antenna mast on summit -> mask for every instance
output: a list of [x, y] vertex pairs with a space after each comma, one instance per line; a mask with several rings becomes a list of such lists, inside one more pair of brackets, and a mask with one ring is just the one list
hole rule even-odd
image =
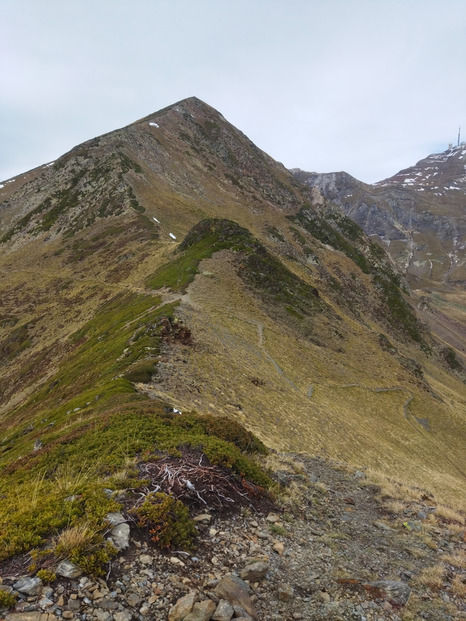
[[458, 135], [458, 147], [460, 144], [460, 138], [461, 126], [459, 126]]

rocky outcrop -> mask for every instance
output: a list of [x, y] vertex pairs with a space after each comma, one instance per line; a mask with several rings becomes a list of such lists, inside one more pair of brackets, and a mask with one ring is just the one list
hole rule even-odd
[[297, 170], [293, 171], [296, 179], [308, 187], [310, 201], [317, 206], [321, 204], [320, 200], [315, 202], [316, 190], [327, 200], [337, 205], [369, 235], [377, 238], [396, 262], [399, 268], [406, 273], [439, 281], [462, 282], [466, 277], [466, 220], [465, 216], [466, 198], [466, 145], [461, 145], [444, 153], [429, 156], [412, 167], [404, 170], [390, 178], [373, 185], [363, 183], [343, 172], [318, 174]]

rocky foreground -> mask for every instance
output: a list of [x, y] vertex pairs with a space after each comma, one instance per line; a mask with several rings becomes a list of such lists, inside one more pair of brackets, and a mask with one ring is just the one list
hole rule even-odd
[[[369, 482], [364, 472], [354, 472], [321, 459], [310, 459], [294, 455], [273, 455], [274, 476], [286, 491], [286, 499], [273, 510], [262, 514], [246, 509], [222, 519], [207, 510], [196, 517], [199, 533], [196, 549], [192, 553], [176, 550], [164, 554], [151, 546], [143, 535], [125, 514], [113, 514], [113, 538], [119, 537], [120, 554], [112, 562], [104, 579], [86, 576], [75, 566], [67, 562], [57, 569], [57, 579], [46, 585], [38, 577], [22, 576], [17, 564], [4, 568], [0, 591], [18, 595], [17, 604], [0, 616], [7, 621], [56, 621], [62, 619], [79, 619], [83, 621], [141, 621], [145, 619], [177, 621], [317, 620], [392, 621], [423, 619], [434, 621], [466, 619], [466, 574], [464, 521], [458, 514], [440, 515], [433, 497], [414, 489], [410, 498], [383, 497], [380, 489]], [[23, 559], [25, 573], [29, 559]]]

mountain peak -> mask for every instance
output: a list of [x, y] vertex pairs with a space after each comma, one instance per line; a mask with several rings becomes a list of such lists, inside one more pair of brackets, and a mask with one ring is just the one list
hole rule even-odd
[[195, 96], [191, 96], [165, 107], [143, 118], [139, 122], [158, 118], [169, 113], [185, 114], [192, 115], [190, 116], [195, 119], [196, 113], [205, 116], [214, 116], [224, 120], [223, 115], [214, 108], [202, 100]]
[[437, 196], [447, 196], [454, 192], [464, 192], [466, 188], [466, 144], [462, 143], [441, 153], [434, 153], [418, 161], [415, 165], [400, 171], [394, 175], [375, 184], [376, 187], [395, 186], [412, 189], [418, 192], [429, 192]]

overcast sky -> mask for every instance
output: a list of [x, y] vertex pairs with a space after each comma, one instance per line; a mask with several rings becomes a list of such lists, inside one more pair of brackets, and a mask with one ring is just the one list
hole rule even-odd
[[388, 177], [433, 152], [444, 151], [450, 142], [456, 143], [459, 123], [466, 140], [466, 0], [2, 0], [0, 22], [0, 181], [52, 160], [77, 144], [127, 124], [193, 94], [213, 106], [265, 151], [288, 167], [320, 172], [344, 170], [363, 181], [372, 182]]

